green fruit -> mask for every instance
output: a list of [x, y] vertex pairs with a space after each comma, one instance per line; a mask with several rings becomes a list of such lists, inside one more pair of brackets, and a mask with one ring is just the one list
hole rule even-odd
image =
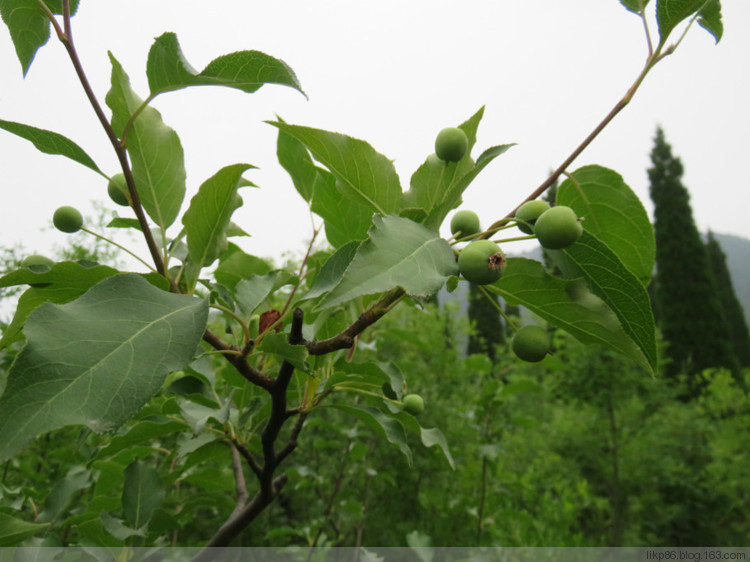
[[37, 254], [32, 254], [25, 257], [20, 263], [21, 267], [40, 266], [46, 266], [47, 268], [51, 268], [55, 262], [45, 256]]
[[521, 359], [528, 362], [539, 362], [546, 356], [549, 351], [551, 344], [550, 336], [546, 330], [536, 325], [527, 325], [520, 328], [516, 333], [512, 341], [512, 349], [516, 356]]
[[479, 216], [474, 212], [470, 210], [460, 210], [453, 215], [450, 225], [451, 233], [456, 236], [461, 238], [471, 236], [477, 234], [481, 231]]
[[414, 416], [418, 416], [424, 412], [424, 402], [423, 398], [419, 395], [415, 394], [410, 394], [405, 396], [404, 395], [402, 402], [404, 411]]
[[541, 200], [532, 200], [524, 203], [518, 208], [514, 216], [526, 223], [517, 223], [518, 228], [523, 232], [527, 234], [533, 234], [533, 226], [540, 215], [550, 208], [550, 206], [548, 202]]
[[119, 173], [112, 176], [108, 184], [108, 194], [112, 201], [118, 205], [123, 206], [129, 206], [130, 202], [128, 194], [128, 189], [124, 174]]
[[470, 243], [461, 250], [458, 259], [458, 267], [461, 274], [470, 282], [481, 285], [490, 284], [500, 279], [507, 263], [503, 252], [497, 244], [489, 240], [477, 240]]
[[462, 129], [455, 127], [450, 127], [442, 130], [438, 133], [435, 143], [435, 153], [441, 160], [449, 162], [456, 162], [462, 159], [468, 150], [469, 143], [467, 135]]
[[542, 213], [537, 220], [534, 226], [534, 232], [543, 248], [550, 249], [559, 249], [564, 248], [574, 243], [581, 235], [583, 230], [580, 222], [575, 212], [572, 208], [565, 206], [555, 206]]
[[73, 233], [79, 231], [83, 223], [83, 219], [81, 213], [76, 208], [69, 206], [62, 206], [55, 211], [53, 217], [53, 225], [59, 230], [66, 233]]

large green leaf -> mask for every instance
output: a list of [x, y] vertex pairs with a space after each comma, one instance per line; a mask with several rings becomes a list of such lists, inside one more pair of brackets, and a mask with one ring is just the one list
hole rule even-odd
[[308, 148], [316, 160], [325, 166], [336, 178], [339, 184], [339, 189], [343, 196], [351, 199], [379, 214], [384, 215], [398, 211], [402, 192], [398, 176], [391, 160], [374, 150], [374, 148], [364, 141], [337, 133], [301, 126], [291, 125], [281, 121], [268, 122], [292, 136]]
[[340, 247], [325, 263], [322, 267], [316, 278], [313, 286], [305, 296], [305, 299], [316, 298], [334, 289], [340, 282], [344, 274], [354, 258], [360, 245], [359, 241], [353, 241]]
[[601, 298], [615, 314], [629, 338], [633, 340], [644, 354], [652, 367], [656, 366], [657, 359], [655, 325], [650, 298], [645, 287], [632, 272], [625, 267], [620, 259], [600, 240], [585, 230], [580, 239], [574, 244], [563, 250], [551, 251], [552, 256], [561, 251], [566, 259], [558, 261], [567, 277], [583, 275], [595, 294]]
[[334, 248], [338, 248], [352, 241], [360, 241], [366, 239], [368, 230], [372, 222], [373, 210], [369, 207], [361, 204], [356, 200], [344, 196], [340, 188], [341, 185], [329, 171], [317, 168], [318, 173], [313, 188], [313, 197], [310, 209], [324, 220], [326, 238]]
[[479, 157], [473, 167], [460, 177], [455, 179], [448, 187], [440, 204], [431, 210], [427, 218], [424, 222], [425, 226], [433, 230], [437, 230], [449, 212], [461, 204], [463, 193], [470, 184], [487, 165], [514, 145], [515, 144], [507, 144], [492, 147], [483, 152]]
[[407, 443], [404, 427], [398, 420], [385, 414], [377, 409], [361, 405], [347, 404], [331, 404], [326, 407], [332, 407], [340, 410], [356, 418], [382, 438], [386, 439], [391, 443], [397, 446], [406, 457], [410, 466], [412, 466], [413, 459], [412, 452]]
[[[506, 270], [500, 280], [486, 288], [500, 295], [511, 305], [522, 305], [551, 324], [568, 332], [581, 342], [587, 344], [599, 343], [617, 351], [634, 360], [650, 372], [654, 371], [656, 359], [647, 356], [644, 350], [624, 331], [618, 318], [603, 301], [592, 293], [582, 279], [562, 279], [549, 274], [539, 261], [523, 258], [508, 258]], [[636, 281], [634, 286], [642, 288], [641, 284]]]
[[177, 37], [174, 33], [166, 32], [156, 39], [150, 50], [147, 65], [147, 75], [152, 98], [162, 92], [178, 90], [189, 86], [212, 85], [224, 86], [238, 89], [244, 92], [251, 93], [256, 91], [265, 84], [272, 83], [289, 86], [304, 94], [293, 70], [282, 61], [258, 51], [243, 51], [225, 55], [211, 61], [203, 71], [199, 72], [192, 67], [183, 56]]
[[48, 154], [65, 156], [101, 174], [102, 173], [95, 163], [81, 147], [71, 140], [61, 134], [51, 131], [42, 129], [19, 123], [2, 120], [0, 120], [0, 128], [4, 129], [33, 143], [36, 148], [42, 152]]
[[580, 217], [584, 217], [584, 228], [607, 245], [630, 271], [645, 285], [649, 283], [654, 268], [656, 247], [653, 228], [645, 209], [637, 196], [615, 171], [596, 165], [591, 165], [576, 170], [560, 186], [556, 198], [557, 204], [571, 206]]
[[159, 112], [151, 107], [141, 107], [143, 102], [131, 88], [129, 77], [114, 56], [109, 54], [112, 67], [111, 88], [106, 97], [106, 103], [112, 110], [112, 126], [116, 134], [122, 138], [126, 126], [137, 109], [142, 108], [127, 133], [126, 147], [131, 160], [133, 175], [143, 207], [164, 233], [177, 217], [185, 195], [185, 170], [183, 149], [177, 133], [164, 123]]
[[137, 459], [124, 470], [124, 486], [122, 496], [123, 516], [137, 529], [143, 527], [150, 519], [153, 512], [161, 503], [165, 495], [164, 487], [158, 472], [155, 468], [147, 465], [142, 461]]
[[280, 163], [289, 174], [297, 191], [311, 206], [311, 210], [324, 220], [326, 236], [330, 244], [336, 249], [354, 240], [365, 240], [373, 212], [371, 205], [365, 205], [355, 199], [343, 196], [335, 176], [330, 172], [316, 166], [306, 146], [296, 138], [279, 128], [277, 144], [277, 156]]
[[11, 516], [5, 513], [0, 513], [0, 547], [8, 547], [16, 545], [22, 542], [27, 538], [46, 530], [50, 523], [40, 524], [31, 523]]
[[450, 276], [457, 273], [456, 258], [451, 246], [434, 232], [408, 219], [393, 215], [382, 217], [376, 215], [373, 219], [373, 226], [369, 232], [369, 239], [361, 244], [339, 283], [325, 296], [319, 305], [321, 309], [337, 305], [359, 296], [377, 293], [400, 287], [408, 294], [420, 298], [427, 297], [437, 292]]
[[[26, 75], [38, 49], [48, 41], [50, 34], [50, 21], [37, 0], [0, 0], [0, 15], [8, 28], [19, 60], [22, 66], [24, 76]], [[62, 0], [43, 0], [53, 14], [62, 14]], [[70, 6], [71, 14], [75, 14], [79, 4], [79, 0], [70, 0]]]
[[657, 0], [657, 19], [662, 43], [666, 42], [667, 38], [677, 25], [696, 14], [699, 14], [699, 24], [713, 36], [717, 42], [721, 39], [723, 28], [721, 21], [721, 9], [719, 0]]
[[0, 350], [21, 337], [21, 331], [27, 318], [32, 311], [45, 302], [62, 304], [73, 300], [101, 281], [118, 273], [116, 269], [101, 265], [90, 266], [74, 262], [61, 262], [52, 266], [49, 270], [41, 272], [34, 271], [30, 268], [23, 268], [10, 273], [0, 278], [0, 287], [5, 287], [25, 284], [32, 285], [19, 298], [13, 318], [0, 339]]
[[24, 331], [27, 342], [12, 366], [5, 391], [0, 400], [0, 462], [19, 451], [37, 434], [69, 425], [85, 425], [98, 433], [116, 428], [129, 418], [160, 389], [168, 373], [186, 367], [193, 358], [207, 321], [207, 302], [189, 296], [172, 294], [158, 289], [137, 274], [123, 274], [105, 280], [74, 301], [63, 305], [43, 304], [28, 317]]
[[723, 35], [723, 25], [721, 13], [721, 7], [720, 0], [709, 0], [700, 11], [698, 22], [700, 26], [707, 30], [715, 39], [717, 43], [720, 41]]
[[228, 249], [227, 232], [231, 222], [231, 215], [243, 203], [237, 193], [243, 173], [254, 166], [247, 164], [236, 164], [225, 167], [203, 183], [191, 201], [188, 209], [184, 214], [182, 219], [186, 233], [190, 259], [199, 269], [210, 265]]

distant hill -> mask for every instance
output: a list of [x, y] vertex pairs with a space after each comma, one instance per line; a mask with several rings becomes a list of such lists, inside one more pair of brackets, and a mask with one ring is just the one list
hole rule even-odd
[[746, 321], [750, 327], [750, 240], [736, 236], [714, 233], [713, 236], [718, 241], [727, 257], [727, 265], [730, 272], [735, 293], [743, 308]]

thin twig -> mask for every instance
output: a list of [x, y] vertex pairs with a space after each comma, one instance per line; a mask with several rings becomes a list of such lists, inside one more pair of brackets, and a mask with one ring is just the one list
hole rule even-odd
[[229, 518], [235, 517], [246, 507], [249, 497], [242, 468], [242, 459], [239, 451], [233, 442], [229, 442], [232, 460], [232, 465], [235, 482], [235, 489], [237, 501], [235, 508]]
[[161, 254], [152, 234], [144, 211], [139, 198], [129, 164], [126, 150], [122, 146], [92, 88], [84, 70], [73, 41], [69, 0], [63, 0], [63, 20], [65, 32], [61, 34], [60, 28], [52, 14], [47, 10], [48, 16], [55, 27], [58, 37], [65, 47], [79, 80], [90, 103], [114, 149], [126, 179], [132, 202], [132, 207], [135, 213], [157, 270], [161, 275], [165, 275], [164, 263]]

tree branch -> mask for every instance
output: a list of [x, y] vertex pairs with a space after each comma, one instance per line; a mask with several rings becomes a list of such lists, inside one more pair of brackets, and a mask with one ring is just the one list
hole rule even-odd
[[335, 336], [324, 340], [311, 342], [307, 341], [301, 342], [307, 347], [308, 351], [311, 355], [323, 355], [341, 349], [351, 348], [354, 343], [356, 336], [363, 332], [366, 328], [375, 323], [391, 309], [406, 293], [401, 289], [397, 288], [386, 293], [372, 306], [358, 317], [356, 321], [343, 331]]

